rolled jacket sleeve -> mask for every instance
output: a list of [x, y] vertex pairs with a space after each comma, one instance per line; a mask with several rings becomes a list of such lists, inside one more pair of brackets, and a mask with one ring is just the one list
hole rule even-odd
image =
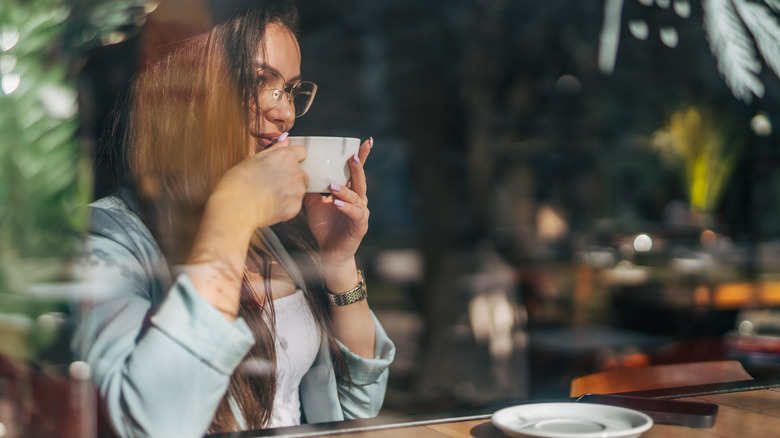
[[375, 358], [364, 358], [352, 352], [345, 346], [339, 343], [339, 348], [346, 361], [350, 378], [337, 381], [326, 339], [323, 339], [318, 357], [312, 367], [303, 378], [300, 389], [302, 405], [307, 423], [316, 423], [375, 417], [379, 412], [383, 403], [387, 385], [390, 365], [395, 355], [395, 347], [373, 313], [372, 314], [376, 332]]
[[78, 267], [83, 294], [75, 305], [78, 315], [73, 341], [74, 355], [89, 364], [110, 424], [120, 437], [200, 437], [205, 434], [228, 387], [230, 376], [254, 343], [251, 331], [243, 320], [229, 321], [200, 296], [185, 273], [172, 280], [165, 261], [150, 234], [136, 216], [126, 210], [122, 204], [108, 200], [96, 204], [84, 255]]
[[[251, 331], [244, 320], [240, 317], [232, 323], [228, 321], [196, 292], [187, 274], [180, 274], [166, 300], [151, 319], [151, 323], [183, 348], [224, 374], [231, 375], [254, 343]], [[209, 325], [203, 322], [210, 321]]]
[[345, 346], [339, 342], [339, 347], [346, 358], [349, 371], [352, 382], [356, 385], [365, 385], [373, 383], [379, 380], [384, 372], [385, 374], [394, 358], [395, 352], [395, 347], [376, 317], [372, 312], [376, 335], [375, 358], [366, 358], [352, 352]]
[[389, 375], [389, 367], [395, 356], [395, 347], [376, 317], [372, 312], [376, 333], [375, 358], [365, 358], [352, 352], [340, 342], [339, 347], [345, 356], [351, 381], [338, 382], [338, 394], [343, 413], [345, 419], [365, 418], [377, 416], [383, 404]]

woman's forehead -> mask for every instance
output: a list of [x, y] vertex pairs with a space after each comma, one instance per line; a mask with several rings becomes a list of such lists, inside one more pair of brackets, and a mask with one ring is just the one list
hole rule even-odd
[[276, 70], [284, 76], [287, 81], [300, 77], [300, 72], [301, 58], [300, 47], [293, 33], [287, 27], [277, 24], [270, 24], [266, 29], [264, 41], [265, 46], [265, 50], [259, 52], [258, 59], [260, 65], [266, 65]]

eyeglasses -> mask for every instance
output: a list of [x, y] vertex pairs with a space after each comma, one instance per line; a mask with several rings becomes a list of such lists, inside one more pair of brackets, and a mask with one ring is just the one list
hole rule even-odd
[[283, 76], [274, 70], [264, 69], [257, 78], [257, 95], [256, 100], [258, 110], [263, 113], [269, 111], [278, 105], [284, 95], [286, 95], [289, 102], [294, 111], [295, 117], [301, 117], [308, 111], [314, 99], [317, 89], [317, 85], [312, 82], [306, 81], [300, 81], [292, 85], [288, 86]]

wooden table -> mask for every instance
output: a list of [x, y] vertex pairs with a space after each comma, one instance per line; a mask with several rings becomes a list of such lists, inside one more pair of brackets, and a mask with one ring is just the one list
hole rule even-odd
[[[733, 437], [745, 438], [776, 437], [780, 436], [780, 390], [775, 389], [685, 398], [680, 400], [703, 401], [719, 404], [719, 411], [714, 428], [692, 428], [657, 424], [643, 434], [641, 438], [710, 437], [714, 438]], [[505, 437], [505, 435], [491, 424], [489, 419], [476, 420], [435, 424], [405, 428], [332, 435], [333, 437], [350, 438], [364, 437], [369, 438], [414, 437], [427, 438], [462, 437], [491, 438]]]
[[[728, 437], [749, 438], [780, 437], [780, 381], [774, 380], [765, 384], [747, 384], [753, 386], [741, 388], [739, 384], [724, 388], [716, 385], [703, 385], [665, 390], [643, 391], [654, 398], [662, 398], [715, 403], [720, 407], [713, 428], [695, 428], [657, 424], [643, 434], [641, 438], [704, 437], [721, 438]], [[379, 438], [411, 437], [430, 438], [499, 438], [507, 436], [490, 423], [490, 414], [501, 406], [478, 411], [451, 416], [433, 414], [415, 418], [381, 418], [350, 421], [320, 425], [307, 425], [282, 429], [242, 432], [228, 435], [234, 437], [279, 436], [292, 437]]]

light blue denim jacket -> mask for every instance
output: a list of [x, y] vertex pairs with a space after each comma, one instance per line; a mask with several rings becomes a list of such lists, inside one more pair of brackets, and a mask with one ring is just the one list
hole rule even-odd
[[[78, 269], [85, 295], [78, 304], [80, 316], [73, 343], [76, 355], [91, 365], [94, 379], [114, 430], [122, 437], [198, 437], [205, 433], [228, 386], [229, 378], [254, 343], [252, 333], [243, 318], [230, 323], [197, 293], [185, 271], [172, 277], [158, 246], [145, 226], [125, 201], [112, 196], [93, 203], [93, 218], [85, 255]], [[345, 346], [339, 345], [345, 355], [353, 385], [336, 381], [326, 342], [322, 342], [316, 360], [301, 382], [300, 391], [303, 419], [312, 423], [376, 416], [382, 406], [388, 377], [388, 368], [395, 354], [395, 348], [374, 316], [376, 331], [376, 358], [367, 359], [350, 352]], [[300, 275], [290, 257], [270, 230], [264, 229], [261, 239], [295, 280]]]

